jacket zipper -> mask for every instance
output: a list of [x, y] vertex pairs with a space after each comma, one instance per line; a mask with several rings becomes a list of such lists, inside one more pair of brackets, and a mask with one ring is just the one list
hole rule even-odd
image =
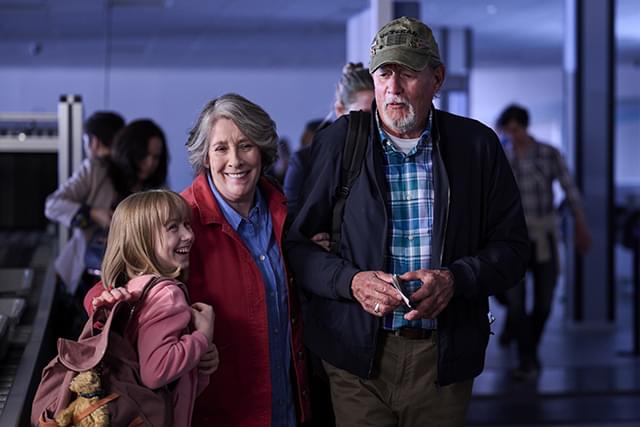
[[[441, 236], [442, 236], [441, 243], [439, 258], [439, 267], [443, 267], [443, 260], [444, 248], [446, 239], [446, 235], [448, 224], [448, 220], [450, 208], [450, 187], [447, 173], [446, 168], [444, 164], [440, 150], [439, 143], [439, 136], [437, 141], [435, 141], [433, 145], [437, 147], [438, 157], [441, 167], [444, 174], [447, 178], [447, 195], [446, 206], [443, 230]], [[436, 374], [436, 379], [434, 383], [437, 391], [439, 392], [441, 387], [439, 380], [439, 376], [440, 375]], [[438, 361], [436, 365], [436, 368], [439, 373], [439, 365], [440, 353], [438, 350]], [[436, 348], [440, 349], [436, 342]], [[438, 339], [441, 335], [437, 335]]]
[[439, 262], [440, 267], [442, 267], [443, 257], [444, 248], [446, 237], [446, 233], [448, 224], [448, 220], [450, 203], [450, 188], [451, 187], [447, 186], [447, 203], [445, 215], [444, 226], [442, 235], [442, 239], [440, 251], [440, 264]]

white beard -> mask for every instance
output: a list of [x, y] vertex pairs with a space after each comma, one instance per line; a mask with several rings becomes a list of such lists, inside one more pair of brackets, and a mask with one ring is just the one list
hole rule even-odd
[[[416, 116], [414, 107], [401, 97], [393, 96], [385, 99], [383, 114], [386, 118], [385, 123], [392, 128], [392, 130], [398, 133], [407, 133], [415, 129], [416, 121]], [[389, 103], [403, 103], [408, 109], [407, 114], [403, 117], [394, 119], [388, 116], [386, 108]]]

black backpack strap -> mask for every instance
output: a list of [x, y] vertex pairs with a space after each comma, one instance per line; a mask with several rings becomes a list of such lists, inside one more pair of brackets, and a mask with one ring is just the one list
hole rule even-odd
[[339, 253], [341, 238], [341, 230], [345, 205], [353, 184], [360, 173], [362, 166], [368, 140], [371, 114], [363, 111], [353, 111], [349, 113], [349, 121], [347, 135], [343, 149], [343, 153], [341, 171], [341, 181], [336, 193], [336, 200], [333, 208], [331, 238], [331, 252], [335, 254]]

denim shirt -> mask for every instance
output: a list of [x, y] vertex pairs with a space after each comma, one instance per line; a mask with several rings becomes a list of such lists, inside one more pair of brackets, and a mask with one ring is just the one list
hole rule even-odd
[[214, 186], [210, 175], [208, 175], [209, 184], [213, 194], [225, 217], [244, 242], [261, 272], [265, 286], [265, 295], [267, 306], [269, 337], [269, 357], [271, 376], [272, 398], [272, 426], [297, 426], [291, 381], [291, 356], [290, 343], [291, 333], [288, 312], [288, 297], [283, 259], [273, 231], [271, 215], [266, 201], [256, 186], [255, 202], [249, 213], [248, 217], [244, 218], [227, 203]]

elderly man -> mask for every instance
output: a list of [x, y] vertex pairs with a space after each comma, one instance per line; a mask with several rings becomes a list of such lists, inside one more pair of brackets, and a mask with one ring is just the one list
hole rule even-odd
[[[403, 17], [388, 23], [376, 33], [371, 49], [370, 69], [375, 87], [369, 137], [361, 169], [346, 200], [338, 253], [325, 251], [309, 238], [331, 228], [332, 209], [340, 185], [344, 143], [350, 118], [345, 116], [317, 135], [307, 197], [288, 235], [288, 256], [294, 276], [304, 291], [305, 336], [308, 347], [322, 359], [329, 376], [336, 419], [339, 426], [463, 426], [475, 376], [481, 373], [490, 332], [488, 295], [505, 290], [516, 284], [524, 274], [530, 250], [518, 188], [495, 133], [479, 122], [434, 109], [431, 101], [444, 82], [445, 72], [431, 29], [417, 20]], [[411, 300], [406, 304], [392, 284], [395, 277]]]

